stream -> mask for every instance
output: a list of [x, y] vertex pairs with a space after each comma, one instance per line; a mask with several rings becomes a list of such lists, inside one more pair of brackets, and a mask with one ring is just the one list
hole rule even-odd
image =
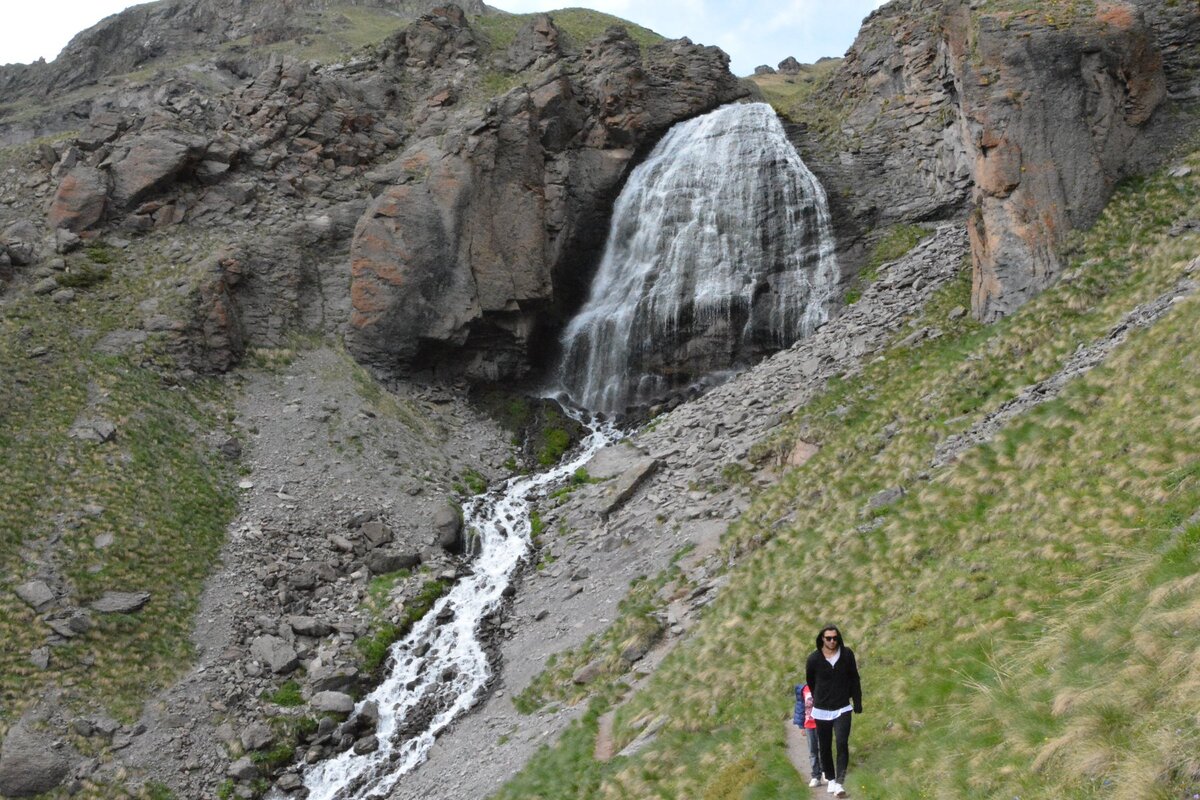
[[424, 762], [439, 733], [483, 698], [492, 675], [490, 661], [478, 634], [484, 619], [498, 608], [516, 570], [531, 550], [530, 510], [534, 502], [573, 474], [599, 450], [623, 436], [613, 424], [584, 418], [568, 409], [567, 413], [590, 430], [568, 459], [539, 474], [514, 476], [498, 487], [463, 503], [464, 525], [478, 536], [479, 554], [471, 565], [472, 573], [462, 579], [432, 607], [404, 639], [391, 646], [390, 673], [380, 685], [357, 704], [354, 713], [359, 714], [367, 703], [376, 703], [379, 714], [377, 729], [378, 750], [360, 755], [350, 749], [311, 768], [304, 774], [309, 800], [342, 800], [385, 797], [402, 777]]

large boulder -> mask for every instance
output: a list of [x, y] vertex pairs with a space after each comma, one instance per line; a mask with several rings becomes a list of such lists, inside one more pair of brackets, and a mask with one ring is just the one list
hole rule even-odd
[[17, 798], [33, 796], [51, 791], [62, 783], [71, 768], [71, 761], [66, 750], [47, 735], [22, 722], [13, 726], [0, 746], [0, 796]]
[[152, 130], [137, 134], [123, 152], [113, 155], [106, 161], [112, 176], [112, 201], [118, 208], [131, 209], [143, 200], [164, 190], [184, 171], [198, 162], [203, 154], [207, 143], [202, 138], [185, 136], [178, 132]]
[[95, 167], [77, 166], [68, 172], [59, 183], [48, 214], [49, 225], [54, 229], [62, 228], [77, 233], [93, 228], [102, 218], [105, 212], [109, 187], [109, 178], [106, 172]]

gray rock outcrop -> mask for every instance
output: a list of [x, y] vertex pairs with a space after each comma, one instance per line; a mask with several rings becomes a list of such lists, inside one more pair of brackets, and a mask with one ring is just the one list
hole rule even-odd
[[51, 791], [64, 781], [71, 768], [71, 762], [66, 749], [50, 737], [22, 721], [11, 728], [0, 746], [0, 797], [28, 797]]
[[810, 119], [792, 133], [806, 160], [827, 187], [846, 267], [861, 263], [874, 232], [896, 223], [967, 216], [974, 266], [973, 315], [987, 322], [1007, 314], [1054, 281], [1062, 270], [1061, 247], [1069, 230], [1092, 224], [1122, 178], [1156, 168], [1175, 143], [1197, 128], [1194, 115], [1180, 113], [1200, 99], [1196, 51], [1181, 44], [1200, 35], [1200, 9], [1160, 0], [1149, 0], [1068, 11], [1048, 25], [1041, 15], [988, 9], [964, 0], [895, 0], [872, 13], [826, 88], [813, 97]]

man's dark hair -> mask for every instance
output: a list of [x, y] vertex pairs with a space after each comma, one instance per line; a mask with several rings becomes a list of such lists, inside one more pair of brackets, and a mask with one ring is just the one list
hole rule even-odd
[[820, 629], [816, 636], [816, 649], [818, 650], [822, 649], [823, 643], [822, 638], [826, 631], [832, 630], [837, 634], [839, 647], [844, 644], [844, 641], [841, 633], [837, 626], [832, 624], [827, 624]]

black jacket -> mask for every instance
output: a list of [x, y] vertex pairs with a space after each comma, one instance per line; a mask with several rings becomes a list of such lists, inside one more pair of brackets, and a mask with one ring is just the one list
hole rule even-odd
[[834, 666], [830, 665], [820, 649], [814, 650], [807, 659], [806, 668], [806, 681], [812, 692], [814, 709], [836, 710], [852, 704], [854, 713], [862, 713], [862, 696], [860, 680], [856, 662], [853, 652], [850, 648], [842, 646], [840, 656]]

